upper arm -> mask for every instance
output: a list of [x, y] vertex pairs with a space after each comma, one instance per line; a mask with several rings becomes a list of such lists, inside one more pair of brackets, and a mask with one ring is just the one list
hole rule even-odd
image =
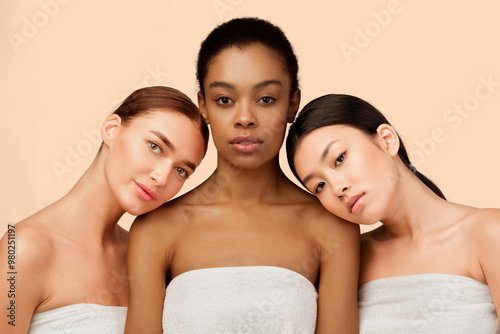
[[43, 292], [42, 290], [43, 286], [40, 279], [41, 259], [45, 254], [38, 249], [36, 245], [36, 239], [33, 238], [31, 231], [22, 230], [16, 226], [9, 225], [9, 229], [5, 234], [0, 241], [0, 307], [3, 311], [0, 326], [0, 332], [5, 333], [27, 333], [33, 313], [42, 300]]
[[138, 218], [133, 224], [130, 230], [129, 236], [128, 259], [129, 295], [129, 305], [127, 314], [126, 329], [126, 333], [162, 333], [162, 315], [166, 284], [166, 276], [168, 268], [168, 240], [163, 240], [161, 231], [158, 232], [159, 224], [146, 218]]
[[478, 230], [480, 230], [479, 237], [476, 241], [479, 251], [479, 260], [493, 299], [499, 319], [500, 319], [500, 267], [498, 263], [498, 260], [500, 256], [500, 210], [488, 210], [488, 212], [482, 219], [481, 225]]
[[360, 247], [359, 242], [360, 234], [358, 225], [343, 220], [331, 215], [321, 237], [322, 241], [320, 245], [321, 252], [320, 265], [320, 273], [318, 293], [318, 314], [317, 333], [358, 333], [358, 318], [357, 295]]

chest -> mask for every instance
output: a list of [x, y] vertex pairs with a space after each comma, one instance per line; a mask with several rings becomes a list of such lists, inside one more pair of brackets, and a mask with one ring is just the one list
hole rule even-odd
[[90, 252], [86, 253], [79, 250], [70, 251], [66, 249], [66, 252], [58, 252], [54, 253], [53, 261], [47, 264], [47, 269], [44, 275], [46, 297], [42, 307], [49, 309], [70, 304], [87, 303], [106, 305], [123, 306], [127, 305], [128, 293], [128, 282], [126, 262], [126, 253], [122, 252], [110, 255], [106, 255]]
[[379, 278], [430, 273], [438, 273], [458, 275], [472, 277], [481, 280], [482, 274], [478, 260], [477, 255], [467, 242], [467, 240], [458, 235], [452, 235], [448, 236], [440, 236], [417, 241], [379, 242], [371, 240], [362, 243], [361, 249], [360, 270], [360, 284]]
[[189, 226], [180, 238], [170, 268], [174, 275], [197, 268], [245, 266], [275, 266], [287, 268], [299, 272], [312, 281], [316, 279], [319, 266], [319, 258], [317, 246], [312, 233], [309, 229], [307, 222], [302, 221], [285, 210], [265, 210], [250, 208], [246, 210], [206, 210], [203, 215], [196, 216], [189, 224]]

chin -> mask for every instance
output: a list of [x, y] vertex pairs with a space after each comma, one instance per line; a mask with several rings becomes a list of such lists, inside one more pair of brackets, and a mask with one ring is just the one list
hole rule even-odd
[[136, 205], [124, 205], [123, 207], [125, 211], [129, 214], [134, 216], [138, 216], [146, 213], [153, 209], [150, 209], [152, 208], [147, 209], [142, 206], [143, 207]]

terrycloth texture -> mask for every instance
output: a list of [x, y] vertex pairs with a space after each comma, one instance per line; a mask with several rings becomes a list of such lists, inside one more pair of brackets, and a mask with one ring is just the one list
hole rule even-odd
[[444, 274], [419, 274], [378, 279], [364, 284], [359, 288], [358, 295], [360, 333], [387, 333], [451, 333], [455, 334], [462, 333], [472, 334], [500, 333], [495, 307], [488, 286], [468, 277]]
[[127, 312], [127, 307], [107, 306], [95, 304], [89, 304], [81, 303], [62, 307], [43, 312], [37, 313], [33, 315], [28, 334], [74, 334], [78, 333], [85, 334], [91, 333], [122, 334], [124, 333], [125, 324]]
[[317, 291], [308, 279], [294, 271], [279, 267], [251, 266], [227, 267], [200, 269], [186, 272], [174, 278], [167, 287], [164, 305], [163, 318], [163, 333], [197, 334], [208, 333], [298, 333], [303, 334], [314, 333], [316, 323], [317, 307]]

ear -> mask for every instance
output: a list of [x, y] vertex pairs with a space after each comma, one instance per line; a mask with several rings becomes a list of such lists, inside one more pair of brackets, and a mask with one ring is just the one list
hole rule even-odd
[[396, 156], [398, 152], [400, 144], [399, 137], [394, 129], [388, 124], [381, 124], [377, 129], [377, 140], [380, 146], [383, 150], [388, 152], [392, 156]]
[[292, 95], [290, 99], [289, 108], [287, 116], [287, 122], [291, 124], [294, 120], [300, 104], [301, 97], [301, 93], [300, 89], [296, 89], [294, 93]]
[[119, 127], [122, 123], [122, 121], [121, 117], [116, 114], [112, 114], [105, 119], [101, 128], [101, 136], [103, 141], [107, 146], [111, 146], [116, 136], [116, 133]]
[[197, 96], [198, 100], [198, 104], [200, 111], [201, 115], [203, 119], [207, 125], [210, 124], [208, 117], [208, 115], [206, 109], [206, 105], [205, 100], [201, 92], [198, 92]]

